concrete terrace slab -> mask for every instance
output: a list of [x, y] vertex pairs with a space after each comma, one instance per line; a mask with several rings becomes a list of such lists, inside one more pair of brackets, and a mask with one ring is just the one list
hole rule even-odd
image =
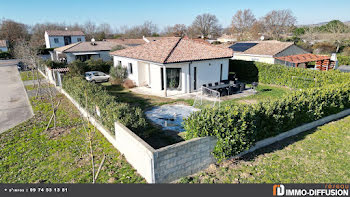
[[0, 60], [0, 72], [2, 75], [0, 78], [0, 133], [1, 133], [27, 120], [33, 116], [33, 112], [25, 89], [16, 66], [17, 60]]

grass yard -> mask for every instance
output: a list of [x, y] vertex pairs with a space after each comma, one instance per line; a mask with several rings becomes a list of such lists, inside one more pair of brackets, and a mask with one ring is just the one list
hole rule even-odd
[[[76, 108], [62, 95], [57, 95], [56, 100], [60, 99], [61, 103], [57, 111], [57, 125], [56, 129], [50, 128], [47, 132], [45, 129], [52, 113], [48, 100], [41, 98], [31, 98], [31, 102], [35, 113], [34, 117], [27, 121], [1, 134], [0, 135], [0, 183], [92, 183], [92, 171], [91, 160], [86, 135], [87, 131], [83, 129], [86, 122], [82, 120]], [[96, 183], [145, 183], [145, 180], [140, 176], [136, 172], [120, 153], [96, 130], [92, 127], [89, 128], [94, 133], [92, 143], [96, 172], [105, 154], [106, 158], [97, 180]]]
[[217, 166], [213, 165], [206, 170], [193, 176], [184, 178], [179, 182], [186, 183], [323, 183], [332, 182], [343, 183], [350, 182], [350, 121], [350, 116], [345, 118], [325, 125], [318, 128], [290, 138], [262, 149], [238, 159], [234, 159], [223, 162]]
[[261, 84], [256, 88], [257, 92], [257, 94], [250, 96], [247, 97], [230, 100], [224, 101], [222, 103], [223, 105], [228, 104], [236, 103], [249, 104], [253, 104], [264, 101], [273, 99], [277, 99], [281, 97], [291, 91], [289, 88], [280, 86], [270, 85]]
[[[22, 81], [27, 81], [37, 79], [37, 76], [33, 77], [33, 72], [31, 71], [20, 71], [20, 74]], [[45, 78], [39, 73], [38, 75], [40, 79], [41, 79]], [[35, 74], [36, 76], [36, 71]]]
[[[130, 90], [124, 88], [120, 85], [112, 85], [108, 82], [109, 83], [103, 83], [101, 84], [109, 93], [115, 97], [116, 101], [121, 102], [129, 103], [131, 105], [139, 107], [144, 111], [146, 111], [151, 108], [157, 106], [168, 104], [173, 104], [178, 103], [190, 105], [192, 101], [190, 100], [177, 99], [177, 100], [149, 95], [143, 95], [135, 93]], [[149, 121], [149, 125], [147, 129], [143, 132], [143, 136], [139, 136], [155, 149], [163, 147], [179, 142], [184, 141], [182, 134], [174, 131], [163, 131], [161, 127], [152, 123]]]

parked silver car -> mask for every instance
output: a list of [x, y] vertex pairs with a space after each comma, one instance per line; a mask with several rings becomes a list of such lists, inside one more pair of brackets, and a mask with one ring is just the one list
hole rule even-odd
[[108, 82], [110, 77], [110, 76], [102, 72], [98, 71], [89, 71], [91, 72], [86, 72], [85, 75], [85, 79], [90, 82], [96, 83], [97, 82]]

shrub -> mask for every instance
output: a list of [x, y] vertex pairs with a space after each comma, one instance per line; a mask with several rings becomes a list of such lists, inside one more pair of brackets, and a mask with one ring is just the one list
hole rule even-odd
[[314, 53], [317, 54], [325, 54], [334, 53], [336, 50], [336, 46], [333, 44], [326, 42], [322, 42], [320, 43], [316, 43], [312, 48], [314, 49]]
[[59, 68], [63, 68], [67, 67], [67, 64], [65, 63], [59, 62], [48, 60], [43, 62], [45, 63], [44, 64], [49, 68], [54, 69]]
[[11, 59], [12, 57], [12, 55], [8, 52], [1, 52], [0, 50], [0, 59]]
[[257, 68], [254, 62], [245, 61], [237, 60], [229, 60], [229, 71], [230, 73], [234, 72], [235, 73], [237, 78], [241, 81], [247, 82], [249, 83], [258, 81], [258, 75], [259, 73]]
[[[86, 109], [96, 118], [109, 130], [114, 132], [114, 122], [119, 121], [127, 127], [132, 130], [136, 133], [142, 132], [147, 125], [147, 124], [142, 111], [139, 107], [133, 107], [126, 103], [116, 102], [114, 97], [110, 95], [99, 85], [93, 84], [86, 81], [80, 77], [66, 75], [63, 80], [63, 89], [77, 101], [80, 105]], [[100, 110], [100, 116], [96, 116], [96, 106], [98, 106]]]
[[232, 105], [219, 109], [205, 109], [189, 116], [184, 122], [184, 126], [186, 130], [186, 139], [208, 136], [216, 136], [218, 141], [213, 153], [216, 158], [220, 160], [226, 158], [236, 155], [243, 151], [248, 149], [253, 146], [255, 142], [269, 137], [275, 136], [281, 133], [301, 125], [341, 111], [350, 107], [350, 83], [331, 85], [320, 88], [315, 88], [298, 91], [284, 97], [279, 100], [263, 102], [255, 105]]
[[113, 84], [121, 84], [127, 77], [128, 73], [127, 72], [127, 68], [125, 67], [121, 67], [123, 66], [119, 65], [115, 67], [113, 65], [110, 70], [110, 75], [112, 80], [111, 80]]
[[84, 62], [82, 62], [79, 60], [73, 62], [68, 65], [69, 69], [71, 75], [84, 75], [85, 72], [88, 71], [88, 67], [86, 63]]
[[344, 54], [342, 55], [349, 56], [350, 56], [350, 46], [348, 46], [344, 48], [342, 53]]
[[128, 79], [124, 81], [123, 86], [123, 87], [127, 89], [134, 88], [135, 86], [134, 82], [131, 80]]
[[350, 56], [339, 56], [338, 54], [337, 58], [339, 62], [339, 65], [350, 65]]
[[87, 65], [85, 72], [92, 71], [100, 71], [105, 73], [109, 73], [110, 69], [113, 65], [113, 62], [111, 61], [104, 61], [101, 59], [93, 60], [95, 59], [91, 59], [85, 62]]

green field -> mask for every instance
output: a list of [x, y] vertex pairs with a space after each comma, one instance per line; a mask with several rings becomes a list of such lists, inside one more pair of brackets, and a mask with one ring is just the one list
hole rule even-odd
[[120, 153], [96, 130], [91, 125], [88, 130], [83, 127], [87, 125], [86, 121], [83, 121], [75, 107], [62, 95], [58, 95], [55, 100], [62, 100], [57, 112], [57, 122], [56, 129], [50, 128], [47, 132], [45, 129], [52, 113], [50, 105], [47, 99], [41, 98], [32, 98], [31, 101], [35, 115], [33, 118], [1, 134], [0, 135], [0, 183], [92, 183], [92, 167], [86, 134], [89, 131], [93, 133], [92, 144], [95, 163], [95, 173], [101, 162], [102, 158], [106, 155], [104, 164], [96, 181], [98, 183], [145, 183], [144, 179], [136, 173], [136, 172]]
[[184, 178], [179, 182], [186, 183], [325, 183], [329, 182], [338, 183], [343, 183], [350, 182], [350, 121], [350, 116], [334, 122], [332, 122], [318, 128], [290, 138], [267, 147], [245, 156], [240, 159], [233, 159], [223, 162], [218, 165], [213, 165], [205, 171], [189, 177]]

